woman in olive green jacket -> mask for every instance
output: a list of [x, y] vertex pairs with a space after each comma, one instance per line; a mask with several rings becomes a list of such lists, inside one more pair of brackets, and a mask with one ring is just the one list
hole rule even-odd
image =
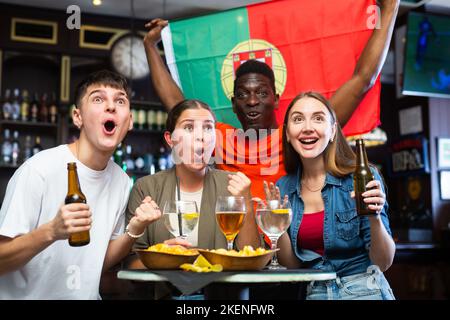
[[199, 100], [184, 100], [174, 107], [168, 114], [164, 136], [165, 140], [172, 149], [172, 154], [176, 165], [171, 169], [159, 172], [153, 175], [141, 178], [135, 183], [130, 196], [127, 211], [127, 222], [131, 219], [137, 210], [160, 216], [165, 202], [169, 200], [176, 200], [177, 176], [180, 182], [181, 200], [196, 199], [200, 212], [197, 237], [189, 242], [175, 238], [168, 232], [161, 218], [146, 228], [135, 244], [135, 248], [146, 248], [157, 243], [165, 242], [170, 244], [193, 245], [200, 248], [226, 248], [226, 240], [216, 222], [215, 213], [215, 204], [217, 196], [224, 195], [245, 196], [248, 211], [242, 228], [236, 239], [237, 248], [241, 248], [245, 245], [251, 245], [255, 247], [262, 245], [261, 238], [258, 233], [251, 204], [250, 181], [243, 173], [233, 173], [215, 169], [208, 166], [215, 144], [215, 118], [209, 106]]

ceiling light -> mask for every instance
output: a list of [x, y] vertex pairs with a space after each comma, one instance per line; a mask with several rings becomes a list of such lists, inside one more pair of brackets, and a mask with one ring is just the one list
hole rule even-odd
[[356, 146], [356, 139], [364, 139], [365, 141], [365, 146], [367, 147], [371, 147], [381, 145], [383, 145], [387, 143], [387, 135], [385, 131], [378, 127], [377, 127], [370, 132], [362, 135], [358, 135], [349, 137], [346, 138], [347, 142], [352, 146]]
[[94, 6], [100, 6], [102, 4], [102, 0], [93, 0], [92, 3]]

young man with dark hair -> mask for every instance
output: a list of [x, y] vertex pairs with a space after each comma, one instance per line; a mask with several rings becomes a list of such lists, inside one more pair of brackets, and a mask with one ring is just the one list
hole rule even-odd
[[[128, 254], [135, 240], [146, 226], [159, 217], [157, 213], [138, 212], [130, 221], [126, 234], [124, 234], [125, 212], [131, 185], [128, 176], [111, 160], [111, 156], [128, 131], [132, 129], [129, 95], [130, 90], [125, 79], [117, 74], [105, 70], [91, 74], [77, 87], [75, 100], [77, 105], [72, 114], [74, 123], [80, 130], [80, 138], [73, 143], [61, 145], [38, 153], [21, 165], [9, 182], [0, 213], [0, 299], [98, 299], [101, 273], [116, 264]], [[87, 199], [87, 204], [79, 203], [63, 204], [68, 189], [67, 178], [67, 165], [70, 161], [76, 163], [81, 189]], [[80, 247], [71, 247], [67, 240], [72, 233], [90, 230], [90, 244]], [[148, 201], [141, 206], [151, 206], [155, 204]]]
[[[216, 128], [222, 135], [222, 139], [217, 138], [216, 157], [217, 168], [230, 171], [243, 171], [252, 181], [252, 195], [261, 198], [265, 197], [263, 185], [264, 180], [274, 183], [285, 174], [282, 155], [281, 138], [274, 112], [278, 105], [279, 97], [275, 90], [273, 72], [269, 71], [259, 63], [249, 61], [241, 65], [236, 72], [232, 102], [233, 111], [237, 116], [242, 125], [243, 133], [230, 125], [218, 123]], [[338, 120], [342, 127], [346, 124], [366, 93], [374, 84], [381, 70], [388, 51], [400, 0], [380, 0], [381, 14], [380, 28], [374, 30], [356, 64], [353, 76], [339, 88], [330, 99], [330, 103], [334, 107]], [[185, 98], [183, 94], [167, 70], [159, 54], [156, 44], [160, 41], [162, 29], [169, 23], [161, 19], [155, 19], [145, 25], [149, 30], [144, 40], [144, 44], [151, 73], [152, 82], [161, 100], [168, 110]], [[233, 139], [238, 139], [243, 135], [249, 137], [248, 149], [241, 143], [233, 143]], [[248, 129], [255, 129], [256, 135], [247, 134]], [[252, 147], [251, 136], [256, 137]]]

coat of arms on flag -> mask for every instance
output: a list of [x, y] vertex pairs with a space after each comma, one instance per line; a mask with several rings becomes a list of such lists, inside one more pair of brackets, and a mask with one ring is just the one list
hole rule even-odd
[[221, 72], [221, 79], [223, 90], [227, 98], [231, 99], [233, 92], [233, 83], [235, 76], [235, 72], [240, 65], [250, 59], [255, 59], [266, 63], [274, 70], [275, 76], [275, 81], [276, 93], [281, 96], [286, 86], [287, 74], [286, 66], [282, 55], [277, 48], [266, 41], [259, 39], [249, 39], [238, 44], [229, 52], [224, 60]]

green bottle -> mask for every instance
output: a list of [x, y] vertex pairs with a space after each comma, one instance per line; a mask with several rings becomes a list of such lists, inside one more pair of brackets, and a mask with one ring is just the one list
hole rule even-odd
[[356, 139], [356, 168], [354, 174], [354, 186], [356, 206], [358, 215], [365, 216], [376, 215], [375, 211], [369, 209], [367, 204], [364, 201], [362, 195], [367, 190], [366, 185], [371, 181], [375, 179], [370, 169], [368, 162], [367, 156], [363, 139]]

